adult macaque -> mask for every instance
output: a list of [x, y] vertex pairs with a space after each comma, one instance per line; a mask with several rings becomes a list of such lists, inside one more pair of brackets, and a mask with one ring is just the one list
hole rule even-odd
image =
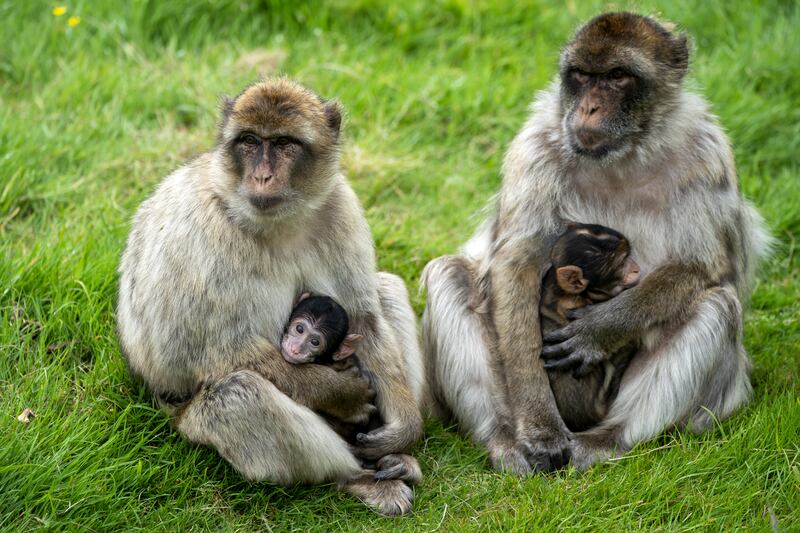
[[[435, 259], [424, 270], [428, 299], [422, 326], [434, 395], [489, 452], [494, 467], [519, 473], [560, 468], [571, 459], [578, 468], [623, 452], [673, 426], [707, 430], [714, 418], [723, 419], [748, 400], [750, 363], [742, 344], [742, 303], [748, 299], [757, 262], [768, 242], [759, 214], [741, 197], [730, 145], [702, 97], [682, 88], [690, 57], [686, 37], [649, 18], [624, 12], [601, 15], [580, 28], [563, 51], [557, 80], [537, 97], [530, 117], [509, 148], [503, 167], [504, 177], [495, 212], [457, 256]], [[538, 325], [541, 284], [551, 245], [570, 220], [605, 225], [627, 235], [641, 270], [641, 282], [606, 302], [584, 308], [582, 317], [548, 335], [544, 353]], [[622, 377], [607, 416], [593, 429], [573, 435], [560, 416], [540, 355], [569, 367], [598, 366], [623, 346], [639, 345]], [[488, 306], [472, 305], [487, 298]]]
[[[589, 224], [570, 224], [567, 229], [556, 241], [550, 253], [551, 265], [543, 279], [539, 309], [542, 335], [546, 335], [568, 324], [577, 311], [587, 306], [606, 301], [637, 284], [640, 272], [638, 264], [632, 259], [629, 242], [623, 235], [610, 228]], [[621, 377], [634, 350], [633, 346], [626, 346], [616, 351], [599, 365], [569, 365], [563, 360], [555, 360], [545, 363], [550, 383], [559, 412], [567, 427], [572, 431], [588, 429], [601, 421], [607, 414], [609, 404], [616, 395]]]
[[[422, 427], [418, 403], [423, 383], [421, 358], [414, 331], [415, 321], [403, 282], [395, 276], [375, 272], [374, 246], [362, 209], [339, 168], [341, 107], [286, 79], [259, 82], [224, 104], [216, 147], [170, 174], [137, 211], [120, 267], [118, 322], [120, 344], [130, 367], [174, 417], [175, 427], [191, 441], [215, 447], [245, 478], [283, 483], [339, 481], [342, 488], [387, 515], [409, 511], [414, 493], [408, 485], [420, 479], [416, 460], [402, 453], [419, 439]], [[293, 365], [284, 360], [278, 347], [286, 319], [301, 288], [333, 296], [347, 312], [352, 332], [363, 337], [358, 356], [372, 377], [376, 404], [386, 424], [362, 437], [354, 447], [342, 440], [317, 413], [349, 422], [366, 421], [373, 409], [369, 382], [354, 369], [343, 372], [318, 364]], [[353, 452], [377, 464], [378, 472], [363, 468]]]

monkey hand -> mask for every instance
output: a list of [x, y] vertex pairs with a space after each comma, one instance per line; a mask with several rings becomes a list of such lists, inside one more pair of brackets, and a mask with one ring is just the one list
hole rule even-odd
[[573, 376], [577, 378], [585, 377], [604, 361], [609, 359], [612, 353], [626, 342], [620, 331], [615, 330], [609, 319], [610, 314], [604, 311], [606, 304], [600, 304], [571, 311], [567, 317], [574, 320], [564, 327], [545, 335], [543, 339], [545, 345], [542, 350], [542, 357], [545, 361], [544, 368], [548, 370], [572, 370]]
[[375, 392], [367, 375], [357, 366], [351, 366], [336, 372], [339, 389], [335, 399], [319, 409], [323, 413], [349, 424], [363, 425], [367, 423], [371, 415], [378, 411], [373, 403]]

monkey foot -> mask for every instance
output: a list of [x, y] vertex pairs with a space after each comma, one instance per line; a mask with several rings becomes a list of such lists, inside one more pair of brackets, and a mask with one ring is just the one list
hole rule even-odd
[[518, 450], [514, 448], [494, 447], [489, 449], [489, 455], [492, 466], [496, 471], [510, 473], [519, 476], [524, 476], [530, 473], [531, 469], [523, 454]]
[[379, 480], [391, 480], [395, 479], [404, 481], [412, 486], [421, 482], [422, 478], [422, 472], [416, 459], [409, 455], [405, 454], [392, 454], [382, 457], [377, 463], [378, 471], [374, 474], [374, 479]]
[[624, 452], [617, 444], [613, 437], [608, 435], [599, 433], [586, 432], [574, 434], [572, 463], [575, 468], [580, 471], [584, 471], [591, 467], [595, 463], [622, 456]]
[[359, 499], [379, 513], [386, 516], [395, 516], [404, 514], [412, 510], [413, 496], [413, 490], [403, 481], [398, 479], [376, 480], [374, 471], [366, 471], [362, 475], [344, 483], [342, 489]]

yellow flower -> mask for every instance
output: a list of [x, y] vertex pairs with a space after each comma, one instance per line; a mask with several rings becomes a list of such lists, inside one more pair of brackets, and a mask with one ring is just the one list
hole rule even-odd
[[64, 6], [58, 6], [54, 8], [53, 7], [52, 13], [53, 15], [58, 17], [63, 15], [67, 12], [67, 8]]
[[78, 25], [79, 24], [81, 20], [79, 16], [73, 16], [69, 18], [67, 22], [70, 27], [74, 27]]

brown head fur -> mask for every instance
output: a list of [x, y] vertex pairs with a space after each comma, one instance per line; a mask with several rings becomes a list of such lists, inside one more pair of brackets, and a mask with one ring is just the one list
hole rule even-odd
[[[562, 67], [568, 63], [573, 62], [588, 72], [605, 72], [617, 66], [621, 55], [646, 72], [651, 68], [640, 59], [648, 60], [657, 70], [654, 74], [669, 75], [674, 78], [676, 73], [678, 82], [688, 68], [689, 52], [686, 34], [675, 35], [665, 26], [648, 17], [630, 13], [621, 12], [603, 14], [593, 19], [580, 28], [566, 47], [562, 55]], [[639, 59], [634, 55], [634, 51], [644, 55]]]

